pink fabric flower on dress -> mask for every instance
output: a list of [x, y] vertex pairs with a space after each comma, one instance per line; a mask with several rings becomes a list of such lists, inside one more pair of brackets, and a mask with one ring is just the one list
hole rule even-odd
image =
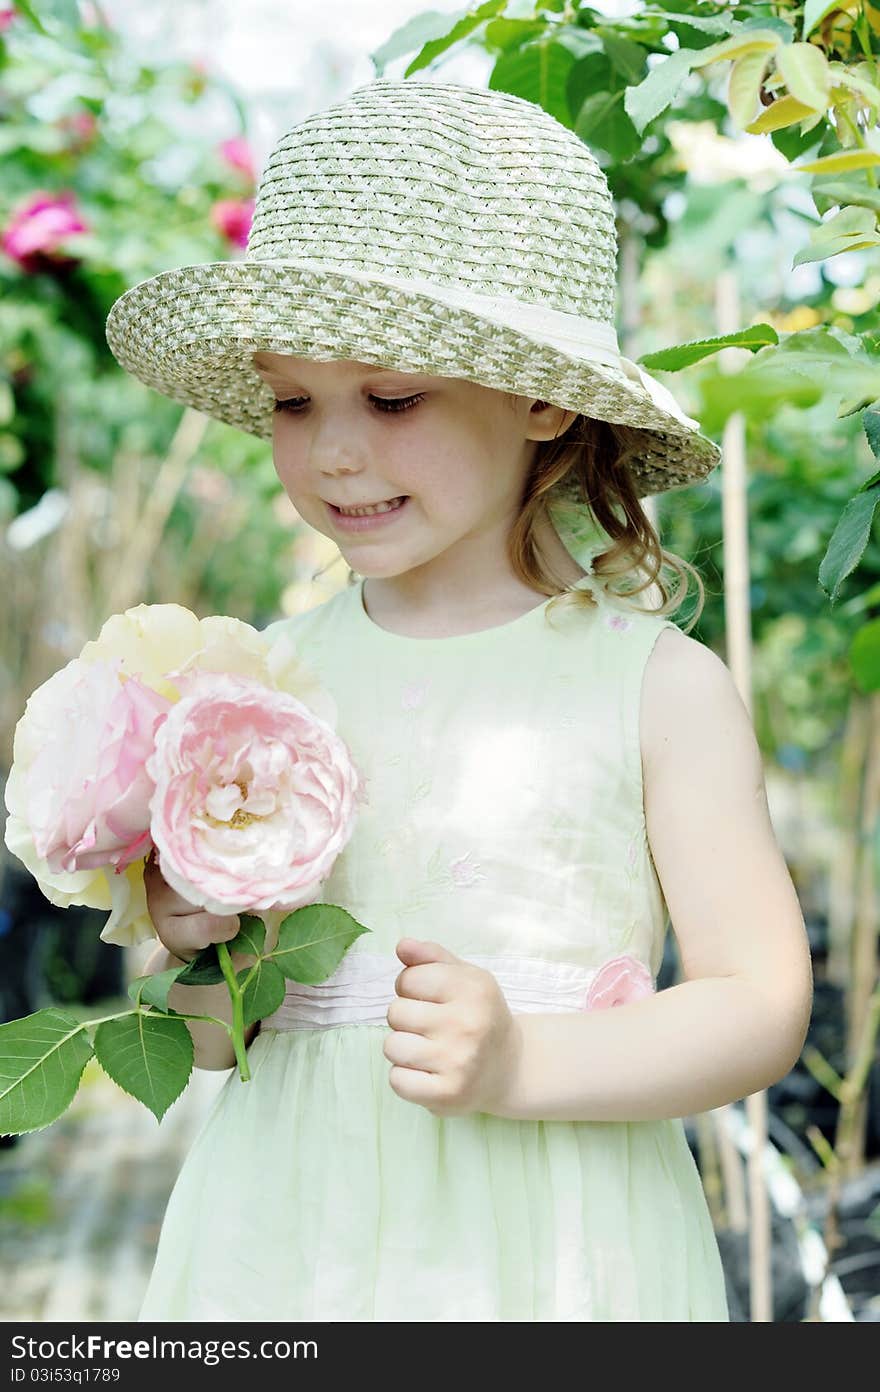
[[621, 614], [615, 614], [608, 617], [606, 621], [608, 627], [617, 631], [626, 632], [631, 626], [632, 620]]
[[157, 731], [155, 750], [146, 765], [157, 786], [151, 802], [151, 830], [164, 878], [187, 900], [218, 914], [297, 908], [315, 901], [321, 885], [353, 831], [360, 780], [346, 744], [325, 721], [295, 697], [246, 678], [201, 672], [190, 679], [184, 694]]
[[588, 990], [584, 1010], [604, 1009], [624, 1004], [650, 996], [654, 991], [653, 979], [647, 967], [637, 959], [628, 954], [610, 960], [599, 969]]
[[451, 876], [454, 883], [457, 887], [470, 887], [477, 883], [485, 878], [480, 865], [473, 858], [473, 853], [469, 850], [466, 854], [450, 861], [449, 866]]

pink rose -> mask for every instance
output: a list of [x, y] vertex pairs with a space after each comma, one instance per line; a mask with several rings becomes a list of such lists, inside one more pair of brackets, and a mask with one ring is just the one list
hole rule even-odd
[[346, 744], [327, 723], [294, 696], [246, 678], [200, 672], [190, 676], [182, 697], [156, 732], [156, 746], [146, 766], [157, 787], [151, 801], [151, 828], [164, 878], [187, 900], [220, 914], [277, 909], [290, 910], [315, 901], [319, 888], [352, 832], [361, 783]]
[[220, 143], [218, 147], [219, 154], [227, 164], [245, 175], [251, 182], [255, 181], [255, 169], [253, 159], [248, 142], [241, 136], [228, 139]]
[[237, 199], [223, 199], [216, 202], [212, 207], [210, 217], [215, 227], [235, 245], [246, 248], [254, 209], [254, 199], [241, 200]]
[[149, 802], [154, 786], [143, 766], [152, 747], [154, 726], [171, 704], [135, 678], [122, 676], [113, 662], [86, 663], [76, 658], [35, 691], [29, 700], [24, 721], [41, 727], [41, 738], [24, 773], [23, 810], [37, 856], [54, 872], [90, 871], [112, 865], [119, 872], [132, 861], [145, 855], [150, 847]]
[[31, 272], [49, 268], [51, 262], [69, 261], [73, 258], [59, 256], [59, 247], [70, 237], [90, 230], [75, 208], [73, 193], [52, 194], [41, 191], [32, 195], [17, 207], [0, 240], [3, 251], [26, 271]]
[[610, 1008], [648, 997], [654, 992], [653, 978], [647, 967], [639, 960], [629, 955], [625, 955], [609, 960], [599, 969], [588, 990], [584, 1006], [586, 1010]]

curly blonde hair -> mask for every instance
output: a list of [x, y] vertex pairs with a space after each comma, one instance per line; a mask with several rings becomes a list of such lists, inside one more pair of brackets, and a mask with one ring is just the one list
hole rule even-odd
[[[612, 545], [593, 556], [593, 573], [608, 594], [620, 604], [657, 615], [669, 615], [678, 610], [687, 598], [690, 574], [695, 578], [698, 596], [696, 609], [684, 632], [691, 632], [705, 605], [705, 588], [699, 572], [686, 560], [665, 549], [640, 500], [627, 463], [645, 447], [643, 431], [579, 414], [559, 438], [538, 442], [521, 501], [521, 510], [509, 536], [508, 551], [515, 573], [526, 585], [553, 597], [547, 614], [560, 602], [585, 608], [596, 603], [589, 589], [573, 589], [560, 584], [541, 563], [535, 539], [535, 523], [556, 498], [578, 504], [608, 537]], [[660, 605], [650, 610], [635, 598], [655, 583], [661, 595]], [[664, 566], [679, 578], [675, 590], [669, 590], [661, 575]], [[642, 572], [641, 582], [614, 589], [610, 582], [619, 578], [637, 583]]]

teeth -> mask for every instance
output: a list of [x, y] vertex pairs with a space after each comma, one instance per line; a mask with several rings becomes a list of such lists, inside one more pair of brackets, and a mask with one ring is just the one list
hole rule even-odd
[[354, 516], [361, 516], [387, 512], [387, 511], [394, 510], [401, 505], [404, 500], [402, 497], [392, 500], [368, 507], [356, 508], [339, 508], [338, 510], [345, 515]]

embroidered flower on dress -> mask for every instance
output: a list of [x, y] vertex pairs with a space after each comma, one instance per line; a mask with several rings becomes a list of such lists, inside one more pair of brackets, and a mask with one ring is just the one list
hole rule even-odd
[[479, 863], [472, 860], [472, 852], [469, 852], [449, 862], [449, 868], [454, 884], [459, 887], [469, 887], [486, 878]]
[[622, 632], [627, 631], [632, 625], [632, 620], [620, 613], [606, 616], [605, 622], [607, 627]]
[[639, 960], [629, 955], [625, 955], [609, 960], [599, 969], [588, 990], [583, 1009], [588, 1010], [609, 1008], [648, 997], [654, 992], [653, 978], [647, 967]]

